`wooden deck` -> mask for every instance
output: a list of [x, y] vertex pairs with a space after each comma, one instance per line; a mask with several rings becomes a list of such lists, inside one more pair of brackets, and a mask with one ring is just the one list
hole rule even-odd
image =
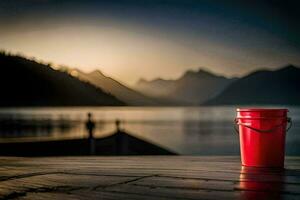
[[0, 142], [0, 156], [9, 156], [32, 157], [39, 156], [37, 157], [48, 156], [75, 156], [98, 155], [143, 155], [178, 155], [172, 151], [143, 139], [133, 135], [133, 134], [124, 131], [120, 131], [115, 132], [110, 135], [100, 138], [94, 138], [92, 141], [87, 138], [78, 139], [60, 140], [43, 141], [9, 142]]
[[240, 161], [238, 157], [213, 157], [193, 156], [189, 157], [183, 156], [134, 156], [132, 157], [53, 157], [32, 158], [0, 157], [0, 199], [119, 199], [155, 199], [159, 200], [164, 199], [255, 199], [300, 199], [300, 157], [287, 157], [285, 170], [252, 168], [244, 168], [240, 166]]

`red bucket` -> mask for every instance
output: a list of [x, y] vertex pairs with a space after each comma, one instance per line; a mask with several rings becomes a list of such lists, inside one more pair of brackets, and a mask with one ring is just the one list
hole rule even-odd
[[291, 126], [291, 120], [287, 116], [288, 109], [237, 109], [237, 116], [235, 120], [236, 123], [239, 127], [239, 131], [241, 158], [242, 164], [243, 166], [262, 167], [284, 167], [285, 145], [285, 140], [287, 123], [290, 123], [288, 130]]

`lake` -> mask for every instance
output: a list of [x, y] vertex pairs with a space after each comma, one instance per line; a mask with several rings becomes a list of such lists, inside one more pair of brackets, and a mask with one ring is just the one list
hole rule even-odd
[[[18, 108], [0, 109], [0, 142], [17, 141], [49, 140], [73, 138], [82, 138], [87, 137], [87, 133], [85, 129], [85, 121], [87, 117], [87, 113], [91, 112], [96, 123], [97, 128], [95, 133], [96, 137], [101, 137], [115, 132], [115, 119], [122, 120], [121, 127], [133, 135], [184, 155], [239, 155], [239, 144], [238, 135], [234, 130], [234, 120], [236, 113], [236, 107], [224, 106], [218, 107], [95, 107], [55, 108]], [[300, 107], [287, 107], [290, 110], [289, 115], [293, 121], [293, 125], [287, 135], [286, 146], [287, 144], [287, 155], [300, 155]]]

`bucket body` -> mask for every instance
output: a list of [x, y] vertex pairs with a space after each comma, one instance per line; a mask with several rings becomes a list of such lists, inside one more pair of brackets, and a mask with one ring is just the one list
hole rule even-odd
[[277, 167], [281, 168], [284, 167], [285, 145], [286, 129], [288, 120], [287, 115], [288, 109], [237, 109], [237, 115], [236, 122], [239, 127], [239, 136], [240, 142], [241, 160], [243, 166], [262, 167]]

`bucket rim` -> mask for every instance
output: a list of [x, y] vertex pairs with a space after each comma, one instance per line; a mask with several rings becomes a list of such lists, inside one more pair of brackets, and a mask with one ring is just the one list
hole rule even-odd
[[289, 112], [289, 110], [285, 108], [237, 108], [236, 111], [239, 112], [250, 112], [265, 111], [282, 111]]

